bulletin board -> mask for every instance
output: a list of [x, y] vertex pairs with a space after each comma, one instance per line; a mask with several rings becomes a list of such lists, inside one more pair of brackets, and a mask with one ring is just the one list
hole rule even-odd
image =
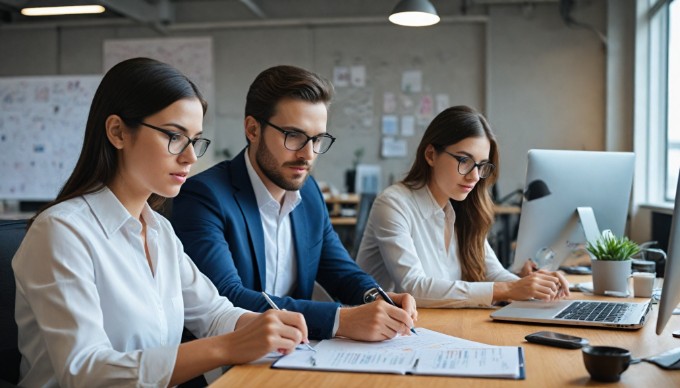
[[74, 76], [17, 77], [0, 78], [0, 169], [3, 173], [0, 182], [0, 199], [32, 200], [43, 201], [54, 199], [73, 169], [81, 149], [89, 108], [96, 89], [101, 79], [100, 75], [80, 75]]

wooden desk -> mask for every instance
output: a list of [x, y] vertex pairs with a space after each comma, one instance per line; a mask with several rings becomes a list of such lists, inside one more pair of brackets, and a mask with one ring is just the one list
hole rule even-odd
[[[680, 346], [680, 340], [671, 336], [672, 330], [680, 330], [680, 317], [673, 316], [661, 336], [655, 334], [657, 309], [655, 305], [647, 323], [642, 329], [631, 331], [531, 324], [504, 323], [492, 321], [489, 317], [491, 309], [419, 309], [419, 320], [416, 326], [471, 340], [495, 345], [524, 346], [526, 358], [526, 380], [516, 380], [421, 376], [402, 376], [382, 374], [297, 371], [272, 369], [267, 365], [246, 365], [234, 367], [217, 380], [211, 387], [376, 387], [492, 387], [522, 386], [527, 387], [561, 387], [584, 386], [653, 388], [680, 387], [680, 370], [668, 371], [646, 362], [632, 365], [622, 375], [619, 383], [600, 383], [590, 380], [583, 363], [581, 350], [572, 350], [527, 343], [523, 338], [528, 334], [542, 330], [550, 330], [588, 338], [593, 345], [611, 345], [629, 349], [634, 357], [649, 356]], [[572, 299], [598, 299], [579, 293], [572, 293]], [[575, 276], [569, 278], [575, 282], [587, 281], [588, 277]], [[620, 299], [606, 298], [615, 301]]]

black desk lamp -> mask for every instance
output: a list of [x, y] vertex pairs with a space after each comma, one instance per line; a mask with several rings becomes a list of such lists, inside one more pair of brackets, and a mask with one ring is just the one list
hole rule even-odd
[[528, 184], [527, 188], [524, 192], [524, 198], [528, 201], [530, 201], [544, 197], [551, 194], [551, 192], [548, 187], [546, 183], [542, 180], [538, 179], [533, 181]]

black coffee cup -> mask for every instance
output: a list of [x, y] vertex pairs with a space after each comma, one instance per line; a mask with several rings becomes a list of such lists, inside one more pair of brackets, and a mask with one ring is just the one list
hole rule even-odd
[[603, 346], [586, 346], [582, 348], [584, 364], [592, 379], [603, 382], [614, 382], [619, 381], [621, 375], [628, 367], [631, 361], [631, 354], [629, 350], [617, 347]]

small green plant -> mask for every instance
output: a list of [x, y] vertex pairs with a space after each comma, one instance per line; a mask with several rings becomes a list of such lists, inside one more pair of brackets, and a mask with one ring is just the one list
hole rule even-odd
[[598, 260], [615, 261], [621, 261], [630, 260], [633, 255], [637, 254], [640, 250], [639, 245], [631, 240], [624, 236], [620, 237], [615, 236], [611, 231], [607, 230], [603, 232], [601, 237], [593, 244], [587, 243], [586, 249]]
[[364, 148], [362, 147], [363, 148], [359, 148], [354, 151], [354, 158], [352, 163], [354, 171], [357, 167], [359, 163], [360, 163], [364, 153]]

